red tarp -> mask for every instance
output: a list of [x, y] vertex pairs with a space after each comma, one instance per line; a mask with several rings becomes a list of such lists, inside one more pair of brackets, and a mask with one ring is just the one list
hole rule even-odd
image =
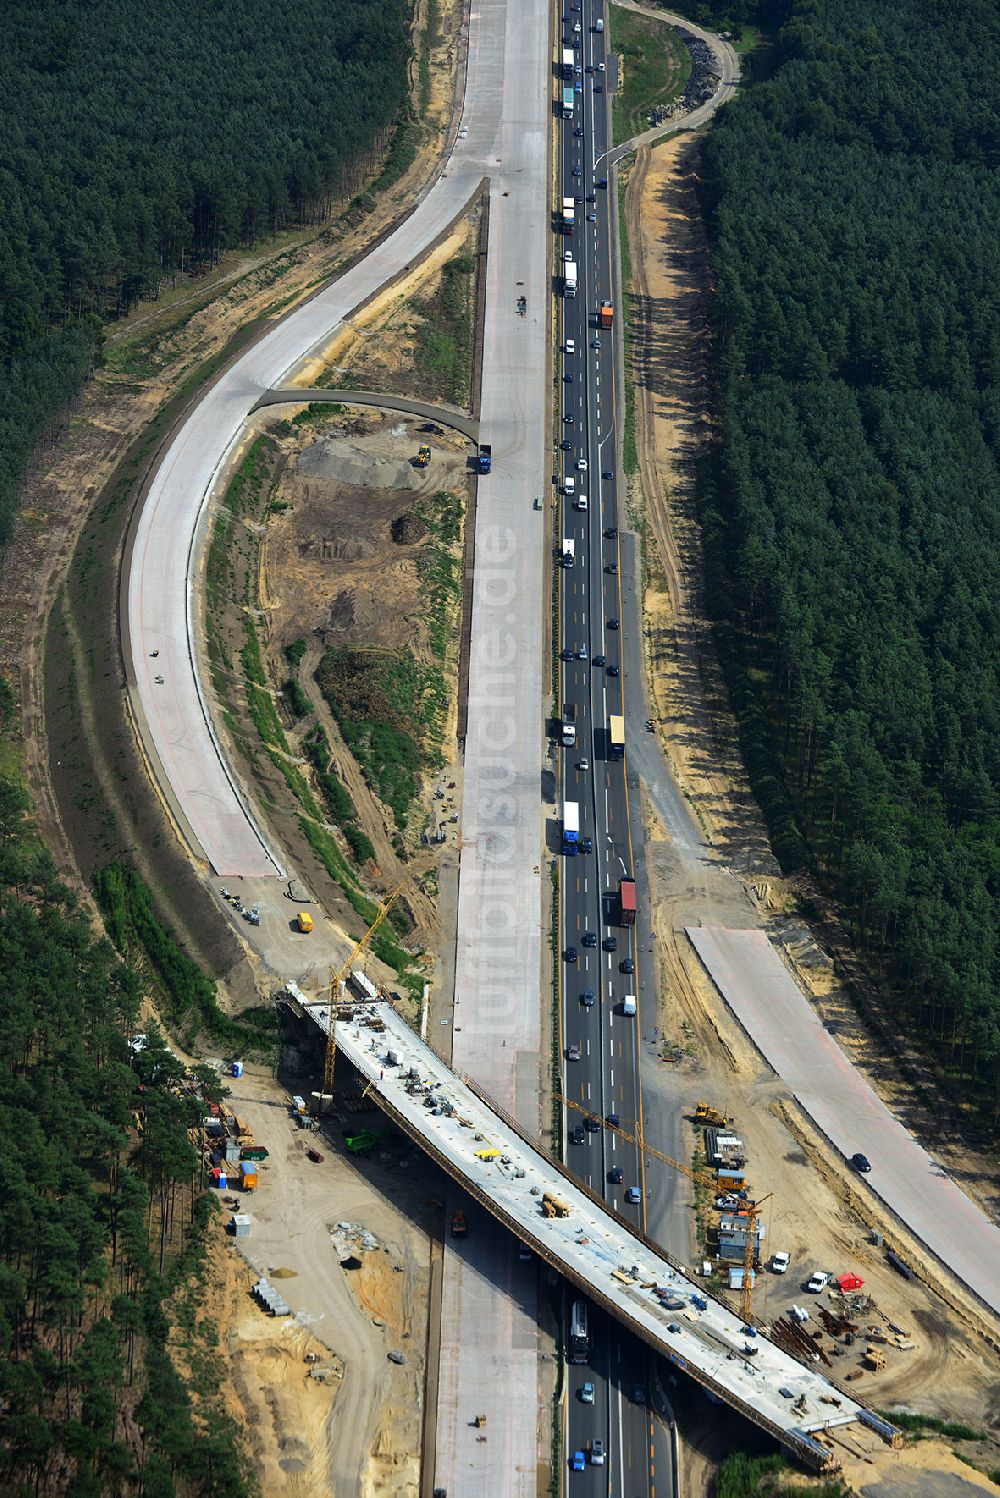
[[841, 1291], [848, 1292], [857, 1290], [863, 1286], [864, 1280], [854, 1272], [850, 1272], [839, 1276], [836, 1282]]

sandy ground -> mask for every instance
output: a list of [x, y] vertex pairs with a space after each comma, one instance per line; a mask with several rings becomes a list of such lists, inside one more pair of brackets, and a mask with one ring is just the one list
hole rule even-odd
[[[278, 507], [269, 520], [261, 551], [259, 594], [274, 678], [279, 681], [288, 674], [283, 647], [299, 637], [308, 642], [297, 676], [313, 707], [315, 721], [326, 731], [335, 765], [358, 810], [358, 824], [376, 847], [377, 877], [386, 889], [403, 884], [406, 903], [416, 923], [415, 942], [434, 948], [441, 936], [436, 908], [439, 860], [458, 845], [460, 790], [453, 698], [440, 743], [443, 765], [425, 777], [421, 802], [411, 812], [405, 863], [391, 840], [392, 814], [367, 784], [313, 678], [324, 650], [330, 646], [413, 648], [419, 657], [426, 638], [427, 608], [418, 562], [428, 531], [413, 512], [421, 497], [445, 490], [464, 495], [466, 447], [454, 434], [421, 434], [417, 421], [376, 412], [352, 414], [280, 439], [286, 463], [274, 497]], [[425, 819], [445, 836], [443, 844], [422, 847], [417, 834]], [[409, 460], [426, 439], [434, 454], [427, 469], [413, 469]], [[457, 682], [457, 633], [448, 681]], [[285, 724], [294, 749], [296, 726]]]
[[642, 147], [631, 170], [625, 202], [632, 259], [636, 322], [634, 374], [647, 585], [645, 604], [645, 644], [661, 739], [669, 760], [694, 809], [705, 836], [726, 864], [747, 872], [776, 874], [777, 869], [741, 763], [736, 732], [701, 601], [702, 577], [701, 545], [692, 489], [693, 460], [709, 436], [706, 323], [708, 288], [707, 245], [694, 197], [700, 138], [684, 135], [654, 148]]
[[418, 328], [428, 320], [424, 308], [440, 288], [442, 267], [455, 256], [476, 254], [480, 209], [475, 205], [464, 220], [411, 271], [370, 301], [300, 373], [297, 384], [335, 387], [349, 379], [354, 388], [387, 390], [424, 399], [447, 398], [449, 393], [436, 385], [429, 371], [414, 366], [414, 338]]
[[[339, 1497], [417, 1493], [431, 1233], [435, 1208], [427, 1193], [435, 1178], [406, 1142], [392, 1142], [359, 1162], [341, 1152], [341, 1126], [333, 1119], [320, 1135], [305, 1134], [288, 1115], [286, 1092], [265, 1072], [251, 1069], [233, 1085], [232, 1104], [270, 1151], [255, 1192], [241, 1204], [252, 1218], [252, 1237], [236, 1245], [248, 1264], [231, 1282], [232, 1319], [224, 1328], [236, 1380], [260, 1413], [251, 1430], [265, 1493], [333, 1492]], [[257, 1310], [248, 1294], [250, 1283], [263, 1272], [292, 1306], [293, 1317], [278, 1321]], [[312, 1349], [325, 1380], [316, 1393], [303, 1356]], [[321, 1163], [310, 1162], [305, 1151], [314, 1144], [325, 1157]], [[389, 1362], [389, 1352], [402, 1352], [405, 1364]], [[346, 1259], [359, 1260], [359, 1268], [341, 1267]]]
[[[872, 1244], [870, 1207], [851, 1187], [718, 998], [682, 933], [685, 923], [709, 920], [737, 926], [767, 926], [795, 972], [821, 998], [856, 1061], [871, 1056], [871, 1036], [858, 1024], [831, 963], [795, 912], [795, 892], [779, 878], [739, 757], [735, 727], [711, 642], [701, 594], [701, 547], [691, 489], [693, 457], [711, 434], [707, 411], [705, 320], [708, 291], [705, 242], [692, 191], [699, 147], [697, 138], [683, 137], [639, 152], [629, 180], [626, 202], [641, 337], [637, 337], [635, 370], [640, 478], [630, 497], [633, 517], [645, 538], [647, 663], [654, 688], [663, 747], [712, 851], [705, 860], [684, 860], [646, 804], [647, 849], [661, 1008], [654, 1038], [662, 1053], [663, 1092], [691, 1113], [702, 1098], [734, 1115], [748, 1151], [753, 1196], [773, 1195], [764, 1208], [765, 1252], [790, 1251], [793, 1265], [787, 1275], [761, 1274], [753, 1312], [768, 1324], [804, 1302], [811, 1311], [810, 1331], [819, 1327], [817, 1300], [801, 1288], [813, 1269], [858, 1272], [874, 1302], [859, 1324], [900, 1327], [915, 1344], [911, 1351], [886, 1346], [887, 1366], [881, 1373], [860, 1370], [864, 1341], [848, 1347], [823, 1334], [834, 1377], [879, 1409], [906, 1408], [991, 1430], [987, 1443], [963, 1449], [985, 1468], [999, 1464], [1000, 1358], [974, 1315], [940, 1297], [930, 1281], [903, 1282], [886, 1264], [883, 1250]], [[700, 1420], [696, 1410], [684, 1433], [692, 1445], [685, 1466], [688, 1493], [710, 1492], [713, 1469], [725, 1451], [715, 1422]], [[913, 1496], [943, 1492], [966, 1470], [938, 1443], [925, 1442], [905, 1466], [923, 1474]], [[900, 1463], [879, 1457], [874, 1470], [862, 1459], [850, 1480], [878, 1498], [906, 1498], [912, 1488], [898, 1484]], [[905, 1118], [905, 1097], [892, 1083], [890, 1063], [873, 1070]], [[703, 1141], [691, 1125], [689, 1159]]]

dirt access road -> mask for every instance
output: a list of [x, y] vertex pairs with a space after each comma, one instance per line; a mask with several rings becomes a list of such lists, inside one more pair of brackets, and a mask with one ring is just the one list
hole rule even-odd
[[[237, 1244], [252, 1269], [272, 1280], [293, 1309], [294, 1326], [305, 1330], [331, 1353], [337, 1391], [328, 1433], [324, 1475], [335, 1498], [384, 1498], [418, 1491], [429, 1261], [436, 1208], [427, 1199], [428, 1168], [413, 1170], [415, 1147], [398, 1141], [356, 1163], [341, 1152], [341, 1130], [334, 1121], [318, 1134], [307, 1134], [290, 1118], [285, 1095], [268, 1073], [250, 1068], [232, 1087], [230, 1105], [251, 1125], [256, 1139], [271, 1151], [262, 1167], [259, 1188], [244, 1202], [252, 1220], [252, 1237]], [[308, 1160], [307, 1148], [316, 1147], [325, 1157], [319, 1164]], [[402, 1352], [407, 1362], [399, 1366], [388, 1360], [388, 1352]], [[357, 1260], [355, 1268], [341, 1267], [345, 1260]]]

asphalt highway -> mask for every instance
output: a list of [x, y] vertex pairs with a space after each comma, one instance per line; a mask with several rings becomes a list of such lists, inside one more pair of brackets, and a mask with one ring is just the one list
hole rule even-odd
[[[574, 47], [576, 73], [557, 87], [574, 89], [574, 116], [560, 121], [559, 195], [575, 198], [573, 232], [560, 233], [561, 202], [553, 206], [559, 260], [572, 257], [577, 267], [577, 295], [561, 295], [557, 311], [560, 388], [556, 552], [570, 539], [575, 551], [573, 566], [559, 568], [560, 703], [576, 709], [576, 746], [562, 748], [560, 818], [567, 801], [579, 806], [580, 853], [560, 858], [561, 963], [565, 1096], [602, 1118], [615, 1113], [625, 1131], [642, 1135], [639, 1071], [640, 1014], [623, 1014], [624, 996], [641, 994], [637, 929], [619, 925], [618, 879], [636, 873], [624, 759], [611, 759], [609, 718], [623, 713], [626, 663], [642, 672], [637, 640], [622, 639], [624, 617], [620, 564], [615, 330], [598, 327], [601, 302], [616, 304], [608, 159], [611, 132], [607, 69], [610, 65], [606, 12], [599, 0], [565, 1], [559, 49]], [[650, 1495], [669, 1492], [669, 1441], [649, 1406], [646, 1350], [592, 1307], [588, 1308], [589, 1355], [568, 1368], [563, 1445], [569, 1465], [583, 1451], [587, 1467], [570, 1475], [574, 1493]], [[571, 1169], [639, 1227], [646, 1228], [646, 1187], [641, 1153], [611, 1129], [591, 1129], [583, 1114], [565, 1110], [565, 1156]], [[594, 1462], [595, 1442], [604, 1443], [604, 1463]], [[567, 1324], [575, 1296], [567, 1295]]]

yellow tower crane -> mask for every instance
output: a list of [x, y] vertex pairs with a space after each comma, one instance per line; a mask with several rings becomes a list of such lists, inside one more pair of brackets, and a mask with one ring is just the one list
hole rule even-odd
[[351, 966], [361, 951], [365, 948], [393, 905], [402, 888], [400, 883], [390, 894], [382, 905], [376, 918], [365, 933], [358, 941], [340, 968], [331, 978], [328, 1017], [328, 1037], [325, 1052], [323, 1094], [332, 1097], [335, 1067], [336, 1050], [335, 1027], [335, 1008], [341, 997], [341, 991]]
[[[639, 1150], [660, 1160], [696, 1183], [706, 1185], [716, 1192], [721, 1188], [716, 1176], [706, 1170], [696, 1170], [674, 1159], [618, 1125], [609, 1124], [600, 1115], [561, 1095], [557, 1095], [557, 1101], [594, 1120], [601, 1126], [636, 1145]], [[740, 1306], [740, 1317], [749, 1324], [752, 1310], [752, 1275], [756, 1243], [756, 1230], [760, 1207], [771, 1198], [771, 1194], [757, 1202], [749, 1202], [738, 1210], [747, 1218], [746, 1248]]]

